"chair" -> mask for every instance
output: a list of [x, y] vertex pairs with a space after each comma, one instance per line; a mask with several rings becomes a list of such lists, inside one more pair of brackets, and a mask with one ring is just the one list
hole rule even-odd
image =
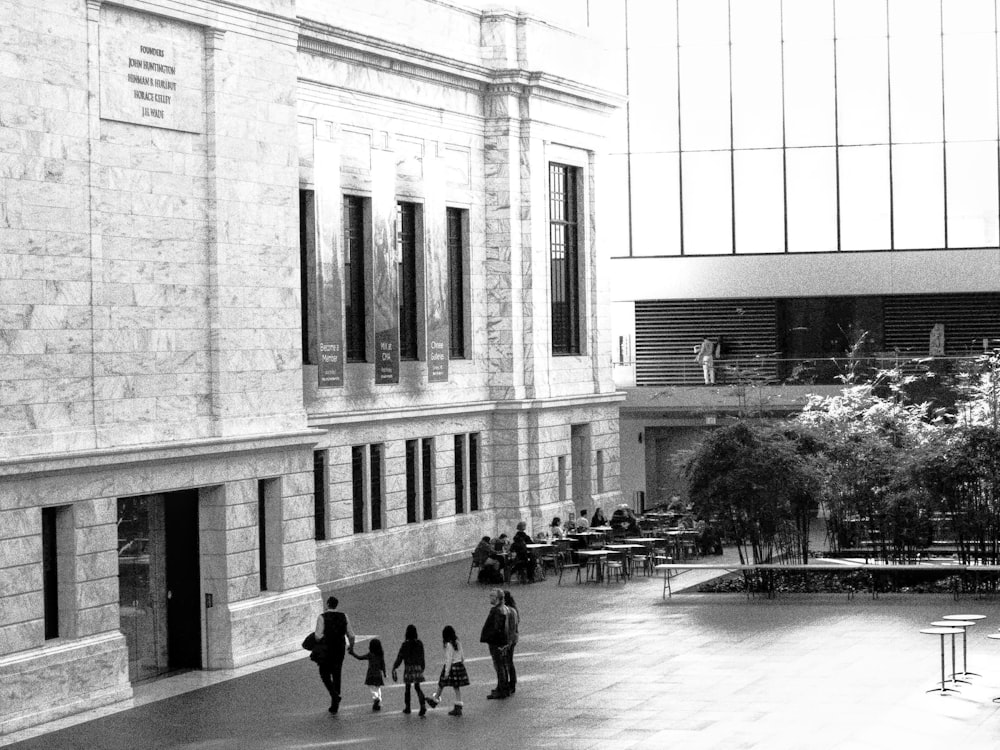
[[470, 583], [472, 575], [474, 569], [481, 567], [480, 565], [476, 560], [475, 555], [472, 555], [470, 567], [468, 576], [467, 583]]
[[561, 585], [562, 577], [567, 570], [571, 571], [576, 570], [576, 579], [577, 583], [582, 583], [581, 575], [583, 566], [578, 562], [571, 562], [573, 561], [560, 564], [559, 569], [559, 576], [557, 581], [557, 585]]
[[651, 574], [652, 570], [652, 549], [648, 544], [646, 549], [642, 551], [632, 555], [631, 560], [633, 573], [637, 569], [641, 568], [642, 572], [647, 576]]
[[605, 583], [609, 585], [613, 574], [618, 582], [627, 582], [627, 574], [625, 556], [623, 552], [616, 552], [614, 553], [609, 553], [605, 561], [604, 566]]
[[554, 544], [550, 550], [545, 550], [539, 557], [539, 567], [541, 571], [543, 581], [545, 578], [545, 571], [547, 566], [551, 565], [553, 572], [559, 572], [560, 563], [559, 552]]

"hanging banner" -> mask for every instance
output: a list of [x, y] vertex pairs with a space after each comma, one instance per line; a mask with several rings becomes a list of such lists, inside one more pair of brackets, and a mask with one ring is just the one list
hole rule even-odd
[[396, 225], [397, 207], [395, 192], [396, 170], [395, 156], [392, 152], [372, 149], [371, 176], [372, 196], [371, 201], [373, 228], [372, 238], [373, 320], [375, 354], [375, 385], [399, 383], [399, 299], [397, 278], [400, 259]]
[[427, 382], [447, 382], [449, 375], [449, 348], [450, 342], [448, 292], [448, 257], [445, 196], [446, 184], [446, 173], [443, 158], [427, 155], [424, 160], [425, 203], [424, 208], [424, 247], [426, 314]]
[[342, 198], [340, 186], [340, 154], [339, 145], [330, 141], [316, 140], [314, 144], [315, 164], [316, 246], [318, 314], [317, 318], [318, 388], [344, 387], [344, 335], [343, 310], [342, 246], [337, 229], [342, 226]]

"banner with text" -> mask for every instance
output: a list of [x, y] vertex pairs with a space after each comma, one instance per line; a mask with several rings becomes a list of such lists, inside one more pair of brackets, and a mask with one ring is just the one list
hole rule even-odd
[[340, 144], [317, 139], [314, 143], [315, 171], [317, 297], [318, 303], [317, 310], [318, 388], [342, 387], [344, 383], [344, 338], [343, 305], [344, 283], [341, 271], [343, 264], [341, 256], [343, 250], [338, 231], [342, 224], [342, 198], [340, 186]]
[[427, 374], [427, 382], [447, 382], [449, 377], [449, 346], [450, 342], [448, 292], [448, 257], [445, 196], [446, 190], [446, 171], [443, 159], [429, 155], [424, 158], [425, 203], [424, 208], [424, 260], [425, 266]]
[[400, 249], [397, 244], [396, 229], [397, 206], [395, 189], [396, 175], [396, 158], [393, 152], [381, 150], [371, 150], [371, 203], [373, 227], [372, 242], [373, 318], [375, 353], [375, 384], [394, 384], [399, 382], [399, 299], [397, 279]]

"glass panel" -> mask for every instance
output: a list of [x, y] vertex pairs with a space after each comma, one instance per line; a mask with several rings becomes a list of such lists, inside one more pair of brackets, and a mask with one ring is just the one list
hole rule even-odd
[[682, 156], [683, 180], [684, 252], [691, 255], [702, 254], [724, 254], [732, 252], [731, 168], [729, 152], [708, 152], [704, 153], [687, 153]]
[[820, 41], [832, 41], [834, 34], [833, 21], [834, 17], [833, 4], [832, 0], [809, 0], [809, 2], [784, 2], [782, 8], [783, 39], [787, 42]]
[[941, 19], [941, 0], [888, 0], [889, 33], [893, 44], [897, 37], [903, 36], [926, 37], [930, 36], [937, 37], [936, 41], [940, 45]]
[[733, 142], [735, 148], [778, 147], [782, 146], [782, 64], [780, 39], [766, 45], [743, 43], [732, 45]]
[[152, 556], [156, 548], [162, 556], [163, 548], [155, 543], [150, 510], [152, 504], [149, 497], [118, 498], [118, 564], [120, 628], [126, 640], [129, 662], [129, 679], [133, 682], [153, 677], [166, 670], [165, 635], [158, 623], [158, 615], [162, 615], [165, 628], [165, 615], [157, 605], [153, 592], [159, 589], [153, 582], [154, 573], [155, 561]]
[[649, 154], [633, 159], [632, 168], [633, 187], [632, 196], [632, 220], [635, 255], [679, 255], [680, 249], [679, 155], [675, 154]]
[[679, 37], [681, 45], [702, 44], [729, 44], [729, 0], [678, 0]]
[[888, 143], [888, 64], [886, 39], [876, 37], [838, 40], [837, 45], [837, 70], [838, 126], [840, 144]]
[[737, 151], [734, 156], [736, 249], [737, 253], [771, 253], [784, 251], [784, 176], [781, 150]]
[[946, 35], [944, 39], [945, 135], [947, 141], [962, 140], [995, 139], [997, 135], [996, 50], [995, 35], [991, 34], [967, 34], [951, 36]]
[[[880, 37], [884, 39], [886, 32], [886, 0], [836, 0], [835, 8], [836, 18], [836, 35], [838, 39], [856, 39], [866, 37]], [[785, 5], [796, 4], [792, 2]]]
[[730, 89], [728, 48], [724, 46], [700, 46], [696, 47], [680, 47], [680, 70], [681, 92], [680, 102], [681, 122], [681, 143], [684, 150], [729, 148], [731, 143], [730, 132]]
[[947, 219], [949, 247], [973, 247], [996, 246], [998, 242], [997, 146], [995, 142], [982, 143], [949, 143], [946, 148], [947, 178]]
[[788, 248], [790, 252], [837, 251], [837, 191], [835, 150], [831, 148], [810, 148], [806, 149], [789, 149], [786, 154]]
[[835, 121], [834, 50], [832, 38], [806, 42], [786, 42], [784, 49], [785, 129], [786, 145], [791, 146], [835, 145]]
[[769, 46], [780, 45], [781, 37], [781, 0], [740, 0], [730, 4], [730, 18], [731, 38], [733, 44], [756, 44]]
[[[666, 3], [662, 10], [630, 13], [629, 44], [630, 66], [630, 114], [631, 146], [634, 153], [678, 148], [676, 16], [674, 3]], [[651, 16], [654, 22], [646, 22]]]
[[888, 145], [840, 148], [840, 194], [841, 250], [875, 250], [890, 248]]
[[943, 149], [940, 144], [897, 145], [892, 149], [893, 224], [895, 249], [944, 247], [944, 198]]
[[[942, 140], [942, 109], [940, 36], [899, 34], [891, 37], [890, 45], [892, 136], [894, 142], [925, 142]], [[899, 20], [903, 28], [907, 28], [907, 20]]]
[[945, 33], [968, 33], [983, 32], [994, 28], [994, 0], [946, 0], [942, 4], [943, 28]]

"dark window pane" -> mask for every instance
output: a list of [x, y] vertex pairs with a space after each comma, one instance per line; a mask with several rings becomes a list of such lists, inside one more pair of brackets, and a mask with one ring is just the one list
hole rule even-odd
[[413, 360], [417, 358], [417, 259], [416, 203], [399, 203], [398, 214], [400, 230], [400, 255], [399, 274], [399, 300], [400, 306], [399, 317], [400, 359]]
[[365, 199], [358, 196], [345, 196], [343, 209], [345, 262], [345, 278], [347, 286], [345, 297], [346, 350], [348, 362], [366, 362], [365, 256]]
[[417, 440], [408, 440], [406, 443], [406, 501], [407, 523], [415, 523], [417, 520]]
[[314, 514], [315, 540], [326, 540], [325, 517], [326, 493], [326, 453], [322, 451], [314, 451]]
[[266, 485], [265, 480], [258, 480], [258, 540], [259, 562], [259, 586], [261, 591], [265, 591], [268, 589], [267, 580], [267, 561], [266, 538]]
[[300, 190], [299, 220], [300, 230], [300, 263], [302, 356], [304, 364], [316, 364], [316, 327], [313, 320], [316, 313], [316, 277], [314, 192], [310, 190]]
[[465, 475], [465, 449], [464, 436], [457, 434], [454, 438], [454, 465], [455, 487], [455, 513], [458, 514], [464, 513]]
[[450, 341], [450, 359], [460, 359], [465, 357], [465, 308], [464, 304], [465, 296], [464, 282], [465, 264], [465, 252], [463, 228], [463, 215], [468, 213], [460, 209], [447, 208], [447, 231], [448, 253]]
[[50, 639], [59, 637], [57, 547], [56, 524], [57, 508], [42, 508], [42, 536], [43, 582], [44, 629], [44, 638]]
[[353, 511], [353, 533], [364, 533], [364, 528], [365, 497], [364, 492], [364, 446], [353, 446], [352, 451], [352, 489]]
[[433, 508], [434, 475], [433, 468], [433, 439], [424, 439], [422, 442], [422, 451], [423, 485], [422, 489], [423, 499], [423, 520], [429, 520], [434, 517]]
[[554, 354], [580, 354], [579, 327], [579, 289], [577, 203], [579, 168], [551, 163], [549, 176], [550, 224], [550, 269], [552, 338]]
[[370, 481], [371, 493], [371, 530], [378, 530], [382, 528], [382, 469], [383, 465], [382, 456], [382, 444], [370, 445], [371, 459]]
[[471, 433], [469, 436], [469, 472], [468, 476], [469, 486], [469, 505], [470, 511], [477, 511], [479, 508], [479, 496], [480, 476], [479, 472], [480, 452], [480, 437], [478, 433]]

